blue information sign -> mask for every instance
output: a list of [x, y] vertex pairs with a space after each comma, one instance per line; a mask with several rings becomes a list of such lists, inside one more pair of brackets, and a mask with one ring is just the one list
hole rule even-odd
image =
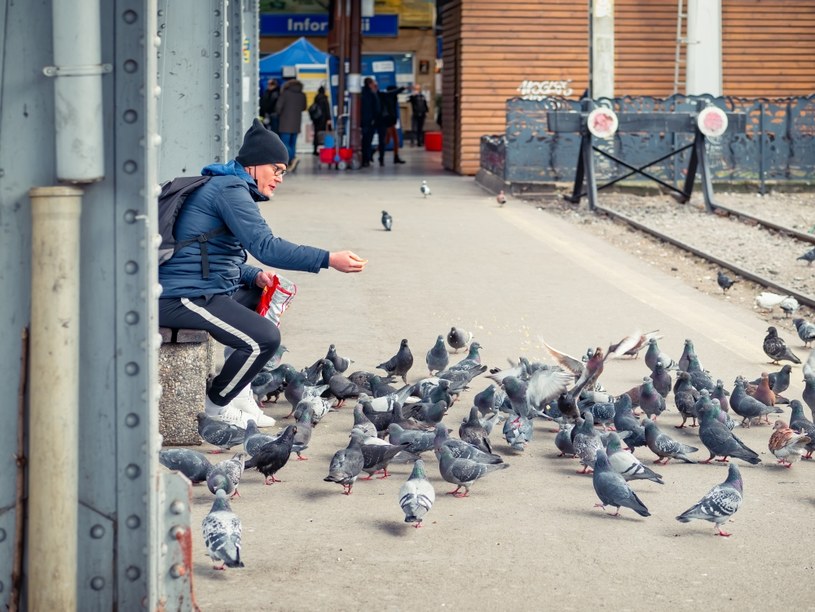
[[[284, 37], [301, 36], [308, 36], [319, 37], [328, 35], [329, 28], [328, 15], [319, 13], [287, 14], [279, 14], [265, 13], [260, 15], [260, 36], [280, 36]], [[380, 37], [396, 37], [398, 33], [398, 14], [383, 14], [370, 17], [362, 17], [362, 32], [363, 36]]]

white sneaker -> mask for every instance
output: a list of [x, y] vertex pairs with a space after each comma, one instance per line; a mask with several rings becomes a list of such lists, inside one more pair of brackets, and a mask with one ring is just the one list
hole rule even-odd
[[276, 421], [271, 417], [267, 416], [257, 404], [251, 390], [251, 386], [248, 385], [243, 391], [230, 402], [230, 404], [241, 410], [255, 420], [258, 427], [270, 427], [274, 426]]
[[230, 403], [226, 406], [222, 408], [220, 413], [214, 418], [220, 421], [246, 429], [249, 420], [254, 420], [252, 415], [248, 415], [241, 410]]

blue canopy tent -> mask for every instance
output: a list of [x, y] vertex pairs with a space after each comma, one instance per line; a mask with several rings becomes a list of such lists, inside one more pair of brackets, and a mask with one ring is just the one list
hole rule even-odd
[[301, 37], [290, 45], [278, 52], [267, 56], [259, 61], [259, 72], [261, 84], [261, 92], [265, 87], [266, 81], [271, 78], [275, 78], [279, 81], [283, 78], [283, 67], [293, 67], [299, 64], [327, 64], [328, 54], [320, 50], [309, 42], [306, 38]]

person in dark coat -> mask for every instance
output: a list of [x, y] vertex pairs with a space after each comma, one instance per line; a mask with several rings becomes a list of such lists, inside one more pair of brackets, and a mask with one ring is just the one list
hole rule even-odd
[[295, 171], [299, 161], [296, 157], [296, 149], [297, 137], [301, 130], [302, 113], [306, 111], [307, 105], [302, 83], [295, 79], [285, 83], [276, 105], [276, 109], [279, 116], [279, 134], [289, 153], [289, 171]]
[[410, 95], [409, 100], [411, 107], [411, 127], [414, 145], [424, 146], [424, 123], [429, 110], [426, 98], [422, 92], [422, 88], [420, 84], [413, 85], [413, 93]]
[[331, 129], [331, 111], [329, 101], [324, 86], [320, 86], [313, 102], [320, 110], [320, 115], [316, 120], [312, 117], [312, 121], [314, 130], [313, 155], [318, 155], [318, 147], [322, 144], [319, 137], [320, 133]]
[[399, 157], [399, 136], [397, 128], [399, 113], [398, 94], [404, 91], [406, 87], [398, 87], [392, 85], [387, 87], [386, 92], [379, 92], [380, 102], [380, 113], [378, 129], [379, 137], [379, 165], [384, 166], [384, 156], [385, 150], [389, 142], [393, 141], [394, 160], [394, 164], [402, 164], [406, 162]]
[[[274, 234], [261, 213], [258, 203], [268, 201], [282, 182], [289, 160], [288, 151], [278, 135], [265, 128], [259, 119], [255, 119], [235, 159], [225, 164], [216, 163], [205, 167], [201, 174], [212, 177], [187, 197], [174, 225], [173, 232], [177, 240], [191, 242], [175, 252], [171, 258], [159, 266], [158, 276], [162, 291], [159, 301], [159, 326], [205, 330], [217, 341], [231, 349], [220, 371], [212, 380], [206, 395], [204, 410], [210, 416], [245, 428], [252, 414], [234, 402], [279, 348], [282, 339], [276, 323], [255, 312], [264, 288], [273, 285], [275, 273], [246, 263], [250, 254], [262, 264], [280, 269], [316, 273], [329, 267], [344, 273], [362, 272], [366, 262], [351, 251], [330, 252], [324, 249], [292, 243]], [[205, 244], [193, 239], [203, 234], [211, 236]], [[203, 252], [207, 254], [208, 274], [204, 273]]]
[[261, 97], [259, 107], [260, 115], [263, 119], [264, 125], [273, 132], [278, 132], [278, 117], [276, 109], [276, 105], [280, 92], [278, 84], [276, 79], [270, 78], [267, 82], [266, 89]]
[[378, 86], [375, 80], [371, 77], [364, 78], [364, 86], [361, 93], [360, 112], [360, 124], [362, 135], [362, 167], [369, 167], [373, 160], [373, 149], [372, 145], [373, 137], [378, 128], [378, 119], [380, 115], [381, 103], [378, 94]]

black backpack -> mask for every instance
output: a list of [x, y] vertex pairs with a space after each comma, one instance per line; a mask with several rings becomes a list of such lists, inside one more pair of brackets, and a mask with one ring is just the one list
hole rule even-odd
[[308, 112], [312, 122], [316, 123], [320, 122], [323, 118], [323, 113], [322, 109], [316, 100], [308, 107]]
[[207, 242], [210, 238], [227, 232], [227, 228], [223, 226], [189, 240], [176, 241], [173, 232], [175, 222], [186, 199], [192, 192], [210, 180], [211, 176], [184, 176], [173, 179], [162, 184], [161, 192], [158, 199], [159, 219], [159, 230], [161, 237], [158, 260], [160, 266], [170, 259], [179, 249], [199, 241], [201, 248], [202, 277], [207, 280], [209, 273]]

